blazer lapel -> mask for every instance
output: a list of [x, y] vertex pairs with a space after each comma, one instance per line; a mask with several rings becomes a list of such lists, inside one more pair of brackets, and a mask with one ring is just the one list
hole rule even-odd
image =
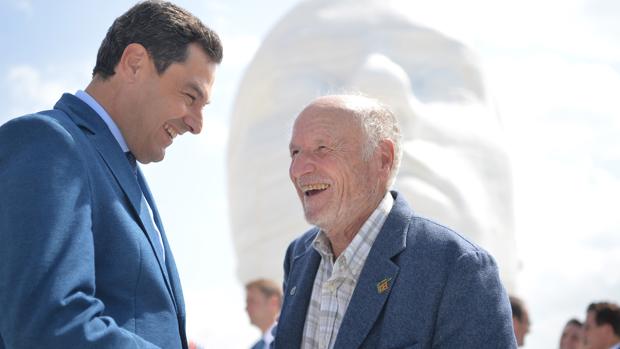
[[283, 312], [279, 317], [277, 333], [278, 332], [276, 344], [278, 348], [292, 348], [299, 347], [301, 343], [307, 313], [315, 278], [321, 259], [320, 255], [312, 247], [312, 241], [316, 234], [311, 234], [305, 242], [306, 248], [299, 254], [292, 257], [291, 265], [294, 267], [289, 273], [285, 298], [287, 304], [283, 308]]
[[334, 347], [346, 349], [357, 348], [361, 345], [374, 325], [381, 312], [392, 289], [392, 285], [396, 282], [399, 270], [399, 266], [391, 260], [405, 248], [406, 236], [412, 213], [407, 207], [405, 202], [394, 193], [395, 201], [392, 209], [373, 245], [360, 275], [355, 289], [340, 327]]
[[[123, 191], [126, 195], [135, 214], [139, 218], [138, 223], [149, 241], [156, 257], [167, 288], [173, 303], [177, 306], [170, 284], [166, 270], [161, 254], [156, 247], [161, 251], [161, 245], [153, 228], [150, 215], [139, 184], [124, 153], [104, 122], [99, 115], [80, 99], [70, 94], [64, 94], [54, 107], [65, 111], [90, 140]], [[153, 202], [151, 208], [155, 217], [160, 220]], [[146, 191], [151, 201], [150, 192], [144, 181]], [[139, 177], [143, 180], [140, 170]], [[162, 238], [164, 233], [161, 229]]]

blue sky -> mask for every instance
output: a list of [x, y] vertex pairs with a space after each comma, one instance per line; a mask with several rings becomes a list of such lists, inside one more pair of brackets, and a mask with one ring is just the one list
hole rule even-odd
[[[519, 292], [531, 306], [532, 330], [526, 349], [555, 347], [563, 322], [574, 315], [583, 318], [584, 309], [591, 300], [610, 299], [620, 302], [620, 279], [614, 269], [620, 266], [620, 146], [620, 105], [618, 95], [620, 88], [620, 4], [613, 0], [447, 1], [394, 1], [408, 4], [412, 18], [464, 41], [478, 53], [503, 120], [514, 170], [517, 239], [523, 267], [519, 279]], [[243, 291], [235, 278], [235, 264], [227, 218], [225, 155], [229, 117], [240, 76], [268, 31], [297, 1], [287, 0], [242, 1], [187, 1], [177, 1], [221, 34], [225, 47], [225, 58], [217, 74], [212, 104], [205, 109], [205, 127], [202, 135], [180, 137], [168, 151], [164, 162], [143, 167], [156, 198], [181, 272], [188, 305], [188, 334], [211, 348], [240, 348], [246, 346], [259, 334], [249, 325], [243, 309]], [[113, 20], [132, 5], [134, 1], [56, 1], [0, 0], [0, 42], [4, 50], [0, 58], [0, 123], [20, 114], [50, 108], [62, 92], [73, 92], [87, 86], [99, 44]]]

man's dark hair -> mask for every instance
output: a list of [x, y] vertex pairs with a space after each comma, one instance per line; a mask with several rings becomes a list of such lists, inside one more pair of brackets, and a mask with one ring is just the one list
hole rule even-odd
[[523, 301], [519, 298], [513, 295], [509, 296], [510, 303], [513, 317], [517, 318], [520, 322], [521, 321], [523, 320], [524, 306]]
[[583, 323], [579, 320], [575, 318], [571, 318], [573, 319], [568, 320], [565, 326], [572, 325], [574, 325], [580, 328], [584, 327], [583, 326]]
[[144, 1], [135, 5], [125, 13], [116, 19], [108, 31], [98, 51], [96, 64], [93, 70], [93, 76], [98, 75], [105, 80], [114, 74], [114, 69], [119, 62], [124, 50], [129, 44], [136, 43], [143, 45], [153, 60], [158, 73], [162, 74], [173, 62], [184, 62], [187, 58], [189, 44], [197, 43], [212, 61], [217, 64], [221, 63], [223, 52], [222, 44], [217, 34], [205, 25], [196, 17], [187, 11], [169, 2], [159, 1]]
[[600, 326], [604, 324], [608, 324], [612, 327], [613, 331], [616, 336], [620, 336], [620, 307], [616, 304], [608, 302], [599, 302], [597, 303], [592, 303], [588, 306], [587, 311], [588, 313], [591, 312], [594, 314], [594, 319], [597, 325]]

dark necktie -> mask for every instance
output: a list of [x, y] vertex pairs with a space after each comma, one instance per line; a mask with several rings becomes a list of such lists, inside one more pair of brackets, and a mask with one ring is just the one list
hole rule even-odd
[[137, 162], [135, 157], [132, 153], [128, 151], [129, 152], [125, 152], [125, 154], [128, 160], [134, 174], [134, 176], [137, 176]]
[[[137, 162], [135, 156], [129, 151], [124, 153], [127, 158], [134, 175], [143, 194], [143, 199], [147, 198], [144, 195], [144, 190], [141, 183], [138, 177], [137, 168]], [[161, 238], [159, 230], [156, 226], [151, 212], [148, 213], [151, 219], [150, 223], [152, 224], [152, 228], [157, 232], [157, 240], [154, 240], [153, 243], [157, 242], [158, 246], [155, 248], [159, 248], [158, 252], [161, 253], [163, 260], [165, 260], [165, 257], [163, 253], [163, 245], [161, 241]], [[148, 203], [146, 199], [145, 202], [145, 203], [150, 206]], [[151, 210], [149, 206], [149, 212]]]

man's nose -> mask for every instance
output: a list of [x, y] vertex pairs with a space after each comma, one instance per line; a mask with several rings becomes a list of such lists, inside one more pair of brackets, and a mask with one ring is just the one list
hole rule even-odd
[[298, 178], [306, 174], [314, 172], [316, 168], [316, 165], [313, 158], [305, 153], [300, 152], [292, 158], [290, 168], [290, 174], [292, 178]]
[[201, 132], [203, 123], [202, 108], [195, 108], [190, 111], [191, 112], [182, 119], [190, 132], [194, 134], [198, 134]]

